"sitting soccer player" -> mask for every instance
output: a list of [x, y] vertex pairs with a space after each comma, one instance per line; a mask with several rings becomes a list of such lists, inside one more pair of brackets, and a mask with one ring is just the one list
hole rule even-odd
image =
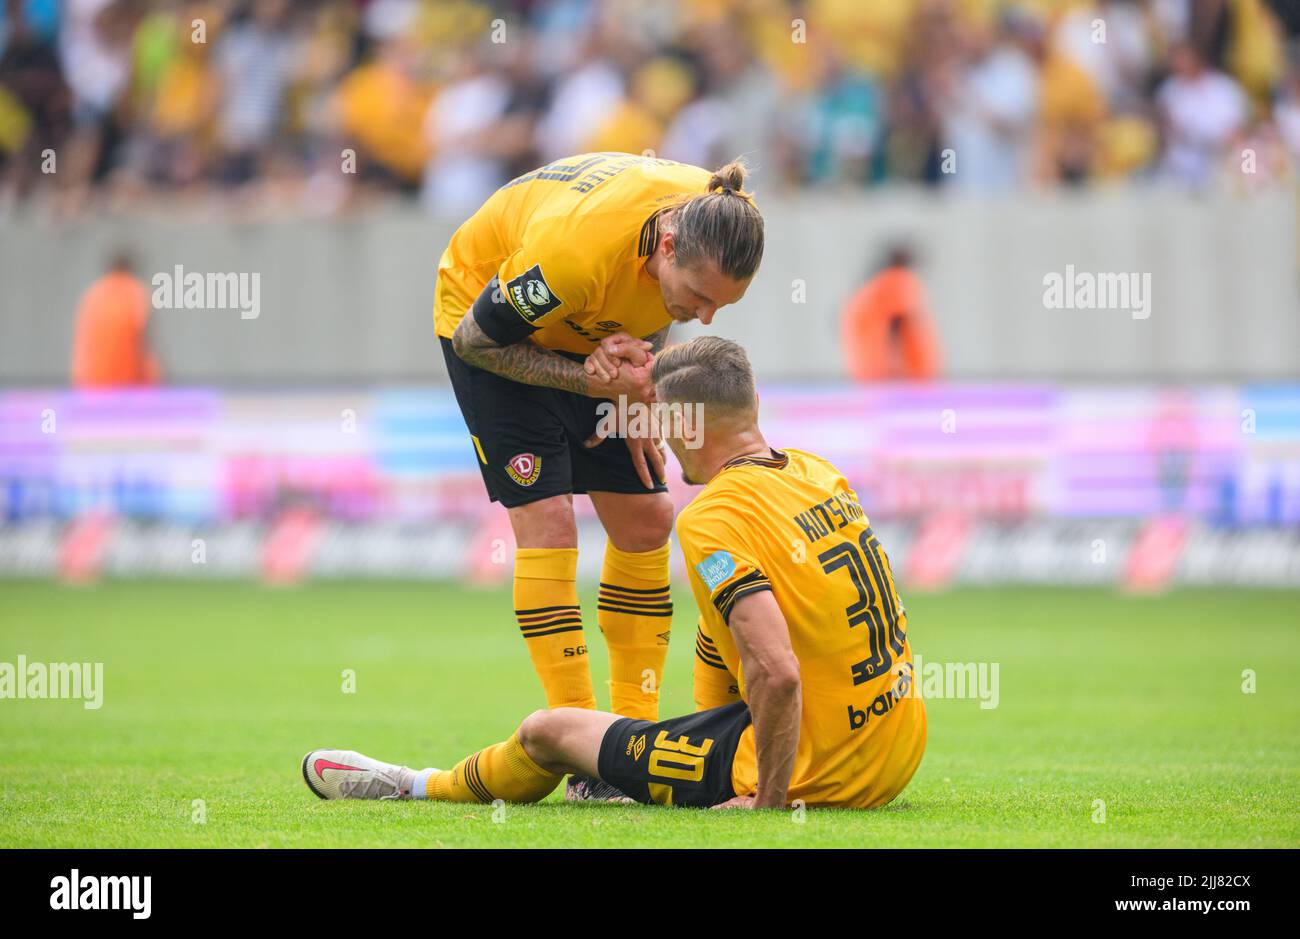
[[[676, 521], [701, 617], [697, 643], [697, 701], [723, 700], [734, 684], [741, 699], [656, 723], [572, 706], [534, 712], [510, 738], [471, 755], [449, 770], [416, 770], [380, 762], [351, 751], [314, 750], [303, 759], [302, 772], [309, 787], [321, 798], [423, 799], [464, 802], [533, 802], [545, 798], [568, 773], [598, 778], [640, 802], [690, 806], [783, 807], [799, 799], [806, 805], [871, 808], [886, 804], [904, 789], [921, 761], [926, 738], [926, 711], [914, 688], [905, 614], [886, 558], [853, 491], [831, 464], [807, 452], [770, 448], [757, 425], [757, 400], [751, 367], [741, 346], [717, 337], [700, 337], [659, 354], [652, 375], [661, 405], [703, 405], [703, 420], [669, 440], [687, 482], [706, 486]], [[723, 679], [702, 692], [700, 672]]]

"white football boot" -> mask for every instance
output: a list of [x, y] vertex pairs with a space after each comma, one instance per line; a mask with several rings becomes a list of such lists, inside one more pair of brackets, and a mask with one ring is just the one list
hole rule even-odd
[[354, 751], [329, 749], [318, 749], [307, 753], [302, 762], [302, 776], [310, 789], [322, 799], [361, 799], [384, 800], [423, 798], [427, 777], [438, 770], [428, 769], [417, 772], [407, 767], [381, 762]]

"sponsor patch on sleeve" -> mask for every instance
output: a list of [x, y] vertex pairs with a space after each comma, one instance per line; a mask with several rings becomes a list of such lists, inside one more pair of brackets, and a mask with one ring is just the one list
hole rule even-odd
[[711, 591], [735, 573], [736, 568], [734, 560], [726, 550], [719, 550], [696, 565], [696, 570], [707, 587]]
[[561, 305], [563, 301], [553, 292], [543, 276], [540, 265], [535, 265], [506, 283], [506, 295], [509, 302], [522, 317], [530, 323], [534, 322]]

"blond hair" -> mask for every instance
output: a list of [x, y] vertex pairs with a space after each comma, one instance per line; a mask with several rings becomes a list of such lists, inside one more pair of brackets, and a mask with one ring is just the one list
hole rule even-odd
[[686, 403], [704, 404], [705, 408], [735, 411], [752, 411], [755, 407], [755, 384], [752, 368], [744, 349], [736, 342], [716, 336], [701, 336], [686, 342], [668, 347], [655, 358], [652, 374], [658, 400], [667, 405]]

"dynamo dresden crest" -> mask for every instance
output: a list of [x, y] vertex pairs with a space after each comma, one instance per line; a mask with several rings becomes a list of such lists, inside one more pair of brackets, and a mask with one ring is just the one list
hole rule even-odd
[[527, 487], [533, 485], [537, 480], [540, 474], [541, 459], [531, 453], [521, 453], [511, 458], [506, 467], [507, 473], [518, 485]]

